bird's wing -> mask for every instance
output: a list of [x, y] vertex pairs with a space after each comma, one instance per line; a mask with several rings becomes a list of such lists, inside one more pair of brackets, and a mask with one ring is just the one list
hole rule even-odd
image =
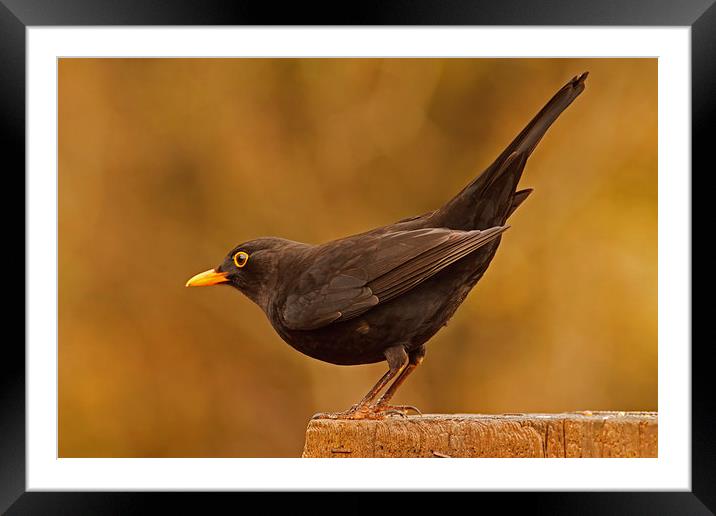
[[379, 303], [387, 301], [409, 290], [494, 239], [506, 230], [508, 226], [498, 226], [484, 230], [462, 231], [440, 228], [388, 232], [372, 235], [368, 234], [331, 243], [319, 250], [314, 262], [298, 279], [292, 293], [287, 296], [282, 312], [285, 327], [292, 330], [309, 330], [319, 328], [337, 321], [344, 321], [360, 315]]

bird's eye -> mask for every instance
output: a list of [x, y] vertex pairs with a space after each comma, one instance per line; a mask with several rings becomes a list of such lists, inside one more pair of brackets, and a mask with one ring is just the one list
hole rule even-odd
[[246, 252], [242, 251], [239, 251], [234, 255], [233, 260], [235, 264], [238, 268], [241, 268], [245, 266], [248, 260], [249, 256]]

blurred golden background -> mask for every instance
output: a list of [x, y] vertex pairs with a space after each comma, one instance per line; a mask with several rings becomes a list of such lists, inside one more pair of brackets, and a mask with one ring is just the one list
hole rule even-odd
[[317, 244], [436, 208], [481, 172], [565, 82], [582, 71], [590, 71], [585, 91], [552, 127], [529, 160], [520, 186], [536, 189], [515, 215], [489, 270], [448, 325], [429, 343], [427, 358], [394, 400], [417, 405], [425, 412], [504, 412], [657, 409], [657, 59], [61, 59], [59, 67], [59, 453], [63, 457], [300, 457], [306, 422], [315, 412], [345, 410], [362, 396], [386, 369], [385, 364], [351, 367], [329, 365], [298, 354], [276, 335], [260, 309], [232, 288], [185, 289], [184, 282], [196, 273], [217, 265], [234, 244], [268, 234]]

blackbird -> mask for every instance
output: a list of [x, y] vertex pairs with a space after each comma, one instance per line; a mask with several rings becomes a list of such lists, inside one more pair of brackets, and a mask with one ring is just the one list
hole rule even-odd
[[[283, 340], [303, 354], [332, 364], [353, 365], [387, 361], [388, 370], [362, 400], [345, 412], [317, 416], [349, 419], [378, 418], [395, 413], [403, 415], [414, 407], [388, 405], [399, 386], [424, 359], [426, 343], [450, 318], [485, 272], [496, 252], [509, 217], [531, 193], [531, 189], [516, 190], [528, 158], [550, 126], [584, 89], [587, 72], [575, 77], [559, 90], [486, 170], [440, 208], [369, 231], [318, 245], [314, 245], [273, 237], [260, 238], [242, 243], [230, 251], [219, 266], [191, 278], [185, 286], [231, 285], [262, 308], [273, 327]], [[392, 379], [392, 384], [377, 398]]]

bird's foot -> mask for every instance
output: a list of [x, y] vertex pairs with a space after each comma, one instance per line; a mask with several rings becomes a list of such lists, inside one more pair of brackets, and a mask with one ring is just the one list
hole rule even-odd
[[410, 405], [397, 405], [377, 404], [374, 408], [386, 414], [397, 415], [404, 417], [408, 417], [408, 412], [413, 411], [417, 415], [422, 415], [422, 413], [417, 407]]
[[373, 407], [369, 405], [364, 405], [358, 404], [351, 407], [351, 408], [345, 411], [330, 413], [319, 413], [314, 415], [311, 419], [331, 419], [335, 420], [340, 419], [354, 420], [363, 419], [377, 419], [373, 413]]
[[386, 417], [396, 415], [402, 417], [407, 417], [409, 411], [413, 411], [420, 415], [422, 414], [416, 407], [408, 405], [383, 405], [379, 404], [373, 405], [362, 405], [358, 404], [345, 411], [333, 413], [319, 413], [314, 415], [311, 419], [331, 419], [335, 420], [342, 419], [349, 420], [372, 419], [383, 419]]

